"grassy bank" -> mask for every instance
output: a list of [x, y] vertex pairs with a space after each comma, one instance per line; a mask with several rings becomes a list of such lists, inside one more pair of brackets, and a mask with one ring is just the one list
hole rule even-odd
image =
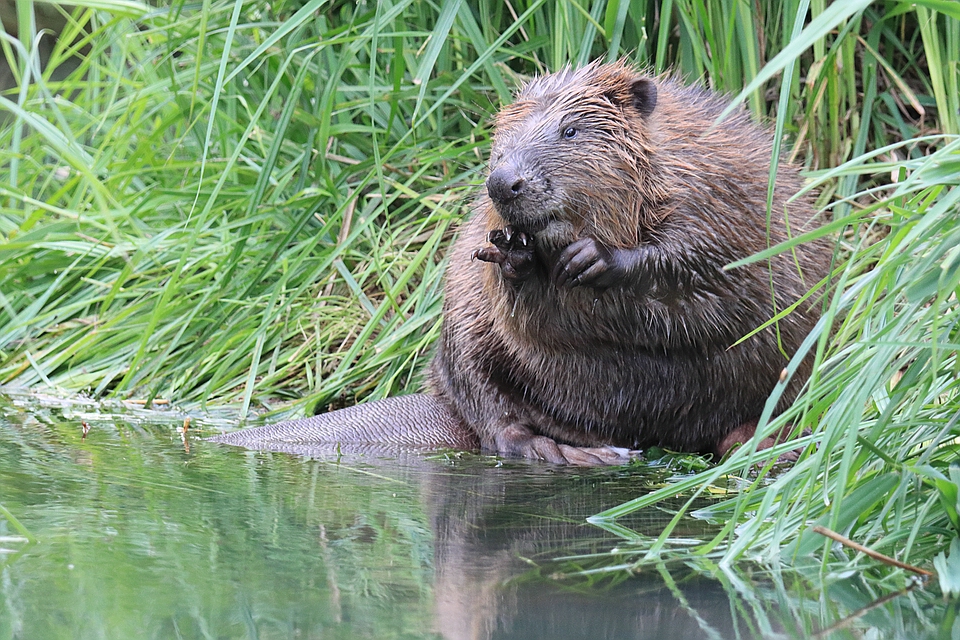
[[[817, 446], [772, 485], [762, 482], [703, 516], [730, 518], [726, 533], [696, 553], [725, 553], [727, 559], [820, 548], [821, 541], [798, 533], [815, 519], [903, 558], [928, 558], [954, 535], [948, 463], [957, 456], [956, 336], [958, 148], [960, 12], [953, 3], [845, 2], [457, 2], [178, 2], [159, 8], [118, 0], [76, 3], [44, 67], [36, 50], [36, 21], [26, 2], [6, 26], [0, 45], [16, 80], [0, 99], [0, 384], [204, 405], [234, 403], [245, 412], [298, 400], [309, 408], [411, 390], [438, 330], [443, 252], [482, 177], [491, 116], [524, 76], [568, 64], [625, 55], [654, 71], [670, 70], [740, 97], [783, 136], [784, 154], [814, 172], [827, 231], [841, 236], [840, 295], [830, 298], [827, 317], [838, 329], [810, 337], [820, 365], [806, 395], [784, 419], [812, 429]], [[751, 452], [744, 450], [704, 474], [669, 489], [753, 483]], [[639, 540], [652, 557], [667, 542]], [[653, 504], [657, 493], [632, 507]]]

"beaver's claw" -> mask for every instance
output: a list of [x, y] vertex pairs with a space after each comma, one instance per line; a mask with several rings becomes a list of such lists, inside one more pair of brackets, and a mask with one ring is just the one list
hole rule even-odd
[[535, 255], [533, 247], [533, 238], [526, 233], [508, 226], [502, 229], [491, 230], [488, 234], [487, 239], [493, 246], [486, 246], [474, 251], [472, 255], [473, 259], [499, 264], [501, 268], [501, 273], [506, 280], [519, 281], [526, 279], [533, 271], [535, 264]]
[[606, 289], [622, 281], [626, 276], [630, 266], [630, 251], [605, 247], [593, 238], [587, 237], [576, 241], [564, 249], [559, 257], [551, 275], [557, 286], [570, 288], [583, 286], [599, 290]]

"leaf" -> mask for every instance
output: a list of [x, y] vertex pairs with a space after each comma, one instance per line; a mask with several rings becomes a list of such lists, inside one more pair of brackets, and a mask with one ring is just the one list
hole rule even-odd
[[960, 538], [954, 538], [950, 545], [949, 556], [947, 556], [942, 552], [935, 557], [933, 561], [939, 580], [940, 587], [944, 597], [956, 597], [960, 596]]
[[103, 10], [118, 15], [124, 15], [139, 18], [149, 12], [151, 8], [149, 4], [138, 2], [131, 0], [72, 0], [68, 3], [50, 2], [48, 3], [68, 7], [83, 7], [98, 10]]
[[419, 87], [419, 91], [413, 117], [415, 118], [419, 112], [425, 96], [429, 79], [441, 50], [446, 43], [448, 35], [462, 4], [462, 0], [448, 0], [443, 5], [436, 24], [428, 41], [427, 47], [420, 57], [420, 63], [414, 81]]
[[953, 527], [960, 533], [960, 468], [955, 463], [950, 466], [950, 480], [935, 468], [925, 465], [919, 465], [912, 467], [915, 473], [922, 477], [927, 484], [936, 488], [939, 494], [940, 502]]
[[[793, 545], [785, 552], [787, 556], [804, 556], [813, 552], [823, 544], [824, 538], [812, 530], [815, 523], [832, 529], [844, 535], [849, 535], [851, 527], [862, 514], [871, 512], [877, 504], [886, 499], [899, 483], [900, 474], [886, 473], [868, 480], [844, 497], [841, 503], [834, 504], [839, 512], [834, 522], [832, 512], [825, 513], [807, 528]], [[842, 510], [838, 507], [842, 504]]]
[[954, 0], [910, 0], [899, 2], [900, 6], [897, 10], [890, 12], [889, 16], [894, 16], [903, 13], [914, 11], [918, 5], [932, 10], [941, 12], [954, 18], [960, 20], [960, 4]]

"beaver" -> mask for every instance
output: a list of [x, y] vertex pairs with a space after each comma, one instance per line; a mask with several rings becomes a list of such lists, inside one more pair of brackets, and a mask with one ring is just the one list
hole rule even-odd
[[[652, 77], [622, 62], [567, 69], [532, 79], [496, 117], [488, 178], [448, 257], [441, 337], [427, 373], [428, 396], [415, 396], [394, 406], [417, 414], [422, 403], [433, 415], [429, 420], [387, 419], [365, 428], [365, 434], [402, 431], [428, 439], [438, 411], [444, 428], [477, 438], [483, 450], [559, 463], [592, 464], [624, 462], [633, 451], [656, 445], [674, 450], [722, 455], [733, 445], [752, 437], [764, 405], [788, 361], [819, 318], [818, 304], [807, 301], [773, 324], [742, 339], [797, 301], [827, 276], [833, 248], [826, 238], [800, 245], [788, 254], [727, 270], [725, 266], [776, 244], [817, 224], [809, 196], [790, 199], [804, 184], [796, 166], [780, 163], [768, 218], [766, 207], [773, 136], [742, 109], [716, 123], [729, 101], [710, 91], [666, 76]], [[313, 438], [337, 439], [337, 411], [324, 416], [264, 428], [275, 442], [305, 442]], [[792, 377], [776, 411], [791, 404], [810, 372], [809, 358]], [[305, 422], [321, 417], [334, 435], [304, 436]], [[369, 415], [360, 411], [354, 419], [366, 426]], [[372, 402], [382, 415], [394, 408]]]

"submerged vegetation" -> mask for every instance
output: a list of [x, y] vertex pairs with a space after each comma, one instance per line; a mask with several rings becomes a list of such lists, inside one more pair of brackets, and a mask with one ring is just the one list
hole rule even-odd
[[[42, 35], [30, 2], [20, 2], [0, 41], [12, 80], [0, 96], [0, 384], [204, 405], [237, 404], [242, 414], [297, 399], [308, 408], [411, 390], [438, 330], [443, 252], [482, 177], [491, 115], [528, 74], [623, 55], [656, 72], [670, 71], [740, 97], [754, 114], [774, 124], [785, 155], [811, 170], [827, 232], [840, 237], [834, 290], [824, 298], [825, 318], [806, 346], [817, 358], [816, 374], [795, 407], [763, 428], [795, 424], [807, 448], [797, 464], [771, 478], [760, 469], [769, 457], [744, 446], [723, 462], [594, 520], [637, 544], [637, 562], [670, 554], [769, 560], [819, 552], [826, 561], [854, 558], [810, 531], [816, 522], [903, 561], [927, 564], [960, 533], [957, 460], [960, 251], [960, 6], [950, 2], [688, 1], [342, 2], [174, 2], [157, 8], [127, 0], [72, 1], [59, 36]], [[729, 523], [716, 538], [700, 546], [671, 548], [671, 526], [658, 539], [638, 535], [616, 523], [616, 517], [678, 493], [719, 489], [733, 493], [696, 515]], [[41, 60], [39, 41], [52, 48]]]

